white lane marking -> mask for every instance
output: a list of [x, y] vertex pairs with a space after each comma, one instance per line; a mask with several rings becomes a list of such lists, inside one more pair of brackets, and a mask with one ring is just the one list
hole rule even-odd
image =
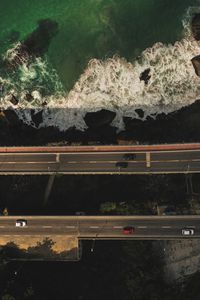
[[151, 167], [151, 163], [150, 152], [146, 152], [146, 166], [147, 168]]
[[41, 226], [44, 228], [52, 228], [52, 226]]
[[90, 226], [90, 228], [99, 228], [99, 226]]
[[162, 228], [171, 228], [171, 226], [162, 226]]
[[147, 228], [147, 226], [138, 226], [138, 228]]
[[75, 228], [75, 226], [66, 226], [66, 228]]
[[118, 229], [116, 228], [120, 229], [124, 227], [120, 226], [115, 226], [112, 228], [114, 228]]
[[25, 234], [21, 235], [20, 233], [20, 235], [18, 234], [6, 235], [4, 234], [0, 237], [11, 237], [9, 238], [16, 237], [23, 237], [21, 236], [26, 237], [24, 236], [30, 237], [30, 234]]
[[5, 226], [0, 226], [0, 228], [5, 228]]

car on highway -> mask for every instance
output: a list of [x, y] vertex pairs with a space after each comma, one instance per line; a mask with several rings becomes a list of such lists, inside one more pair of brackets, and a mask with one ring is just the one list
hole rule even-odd
[[182, 235], [187, 236], [189, 236], [194, 235], [194, 231], [195, 233], [194, 228], [183, 228], [181, 232], [182, 232]]
[[134, 234], [135, 232], [135, 228], [132, 226], [127, 226], [123, 228], [123, 234]]
[[85, 212], [79, 211], [74, 214], [77, 216], [85, 216], [86, 215]]
[[134, 153], [127, 153], [123, 155], [123, 159], [127, 161], [135, 160], [136, 158], [136, 154]]
[[120, 169], [123, 168], [127, 168], [128, 166], [128, 162], [116, 162], [115, 166]]
[[20, 219], [16, 220], [15, 226], [18, 227], [23, 227], [27, 226], [27, 221], [23, 219]]

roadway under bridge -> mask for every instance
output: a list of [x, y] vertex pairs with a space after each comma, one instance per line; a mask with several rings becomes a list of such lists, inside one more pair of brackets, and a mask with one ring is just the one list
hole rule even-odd
[[[192, 144], [182, 144], [146, 145], [129, 145], [123, 146], [119, 145], [97, 146], [64, 146], [32, 147], [0, 147], [0, 175], [30, 175], [81, 174], [151, 174], [196, 173], [200, 173], [200, 143], [194, 143]], [[133, 154], [133, 158], [126, 159], [127, 154]]]

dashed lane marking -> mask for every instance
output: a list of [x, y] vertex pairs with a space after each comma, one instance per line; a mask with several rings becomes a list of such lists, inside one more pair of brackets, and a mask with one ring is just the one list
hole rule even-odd
[[162, 228], [171, 228], [171, 226], [162, 226]]
[[147, 228], [147, 226], [138, 226], [138, 228]]
[[99, 226], [90, 226], [90, 228], [99, 228]]
[[52, 228], [52, 226], [41, 226], [44, 228]]

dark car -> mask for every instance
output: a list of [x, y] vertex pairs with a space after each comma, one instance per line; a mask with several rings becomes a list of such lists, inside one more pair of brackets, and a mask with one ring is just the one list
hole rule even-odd
[[136, 154], [134, 153], [127, 153], [123, 155], [123, 159], [128, 161], [133, 160], [137, 159], [136, 158]]
[[128, 167], [128, 163], [126, 162], [117, 162], [115, 166], [118, 168], [127, 168]]
[[135, 228], [132, 226], [127, 226], [123, 228], [123, 233], [126, 234], [134, 234], [135, 232]]

